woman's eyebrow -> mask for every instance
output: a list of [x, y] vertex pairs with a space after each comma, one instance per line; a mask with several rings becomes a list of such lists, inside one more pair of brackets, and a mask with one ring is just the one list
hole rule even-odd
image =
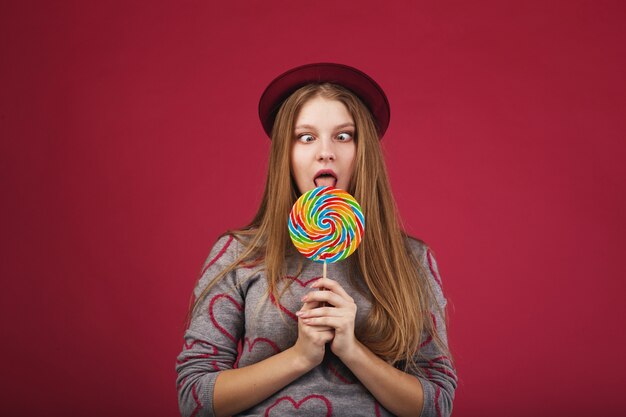
[[295, 129], [303, 129], [314, 130], [315, 128], [314, 126], [306, 124], [302, 124], [295, 127]]
[[[316, 130], [316, 127], [308, 124], [300, 124], [302, 125], [297, 125], [295, 128], [296, 130], [301, 129]], [[355, 127], [354, 123], [350, 122], [346, 123], [345, 123], [335, 126], [334, 129], [340, 129], [348, 127]]]

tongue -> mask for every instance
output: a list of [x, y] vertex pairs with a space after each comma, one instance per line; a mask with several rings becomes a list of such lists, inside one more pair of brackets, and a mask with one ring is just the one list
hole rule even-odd
[[336, 183], [336, 179], [334, 177], [330, 176], [321, 176], [317, 178], [316, 178], [314, 182], [315, 182], [316, 186], [330, 186], [334, 187]]

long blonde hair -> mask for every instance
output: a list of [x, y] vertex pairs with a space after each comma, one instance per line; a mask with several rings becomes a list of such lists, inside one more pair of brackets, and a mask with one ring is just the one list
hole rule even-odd
[[369, 349], [392, 364], [403, 363], [406, 368], [415, 366], [414, 355], [419, 349], [422, 335], [426, 334], [449, 356], [446, 346], [438, 336], [430, 310], [438, 307], [424, 267], [411, 253], [406, 235], [401, 227], [384, 162], [376, 125], [367, 107], [353, 93], [339, 85], [324, 83], [304, 86], [289, 96], [278, 111], [271, 136], [272, 140], [267, 178], [261, 204], [252, 222], [244, 228], [227, 232], [243, 243], [244, 249], [231, 265], [215, 277], [195, 301], [189, 316], [193, 314], [216, 282], [243, 263], [262, 262], [268, 284], [269, 294], [279, 300], [287, 286], [279, 292], [279, 282], [286, 272], [285, 255], [290, 243], [286, 220], [299, 192], [290, 171], [290, 153], [294, 138], [295, 121], [304, 103], [317, 96], [339, 101], [345, 105], [355, 122], [356, 153], [353, 174], [348, 192], [359, 201], [366, 220], [367, 230], [359, 247], [350, 259], [351, 270], [355, 270], [371, 293], [372, 307], [365, 326], [359, 330], [358, 337]]

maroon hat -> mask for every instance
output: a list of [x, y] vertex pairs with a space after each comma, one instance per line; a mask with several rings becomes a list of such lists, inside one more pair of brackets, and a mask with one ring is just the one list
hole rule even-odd
[[259, 116], [266, 134], [270, 137], [276, 115], [283, 102], [296, 90], [308, 84], [329, 82], [340, 85], [348, 89], [358, 96], [368, 108], [376, 121], [380, 138], [384, 135], [389, 124], [390, 116], [390, 107], [386, 95], [380, 86], [370, 77], [358, 69], [345, 65], [333, 63], [316, 63], [296, 67], [280, 75], [271, 82], [262, 94], [259, 103]]

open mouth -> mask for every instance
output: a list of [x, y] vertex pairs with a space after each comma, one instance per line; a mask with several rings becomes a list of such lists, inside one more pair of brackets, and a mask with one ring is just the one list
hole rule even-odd
[[314, 184], [315, 182], [316, 187], [323, 186], [330, 186], [335, 187], [337, 182], [337, 178], [333, 171], [325, 170], [317, 173], [314, 179]]

